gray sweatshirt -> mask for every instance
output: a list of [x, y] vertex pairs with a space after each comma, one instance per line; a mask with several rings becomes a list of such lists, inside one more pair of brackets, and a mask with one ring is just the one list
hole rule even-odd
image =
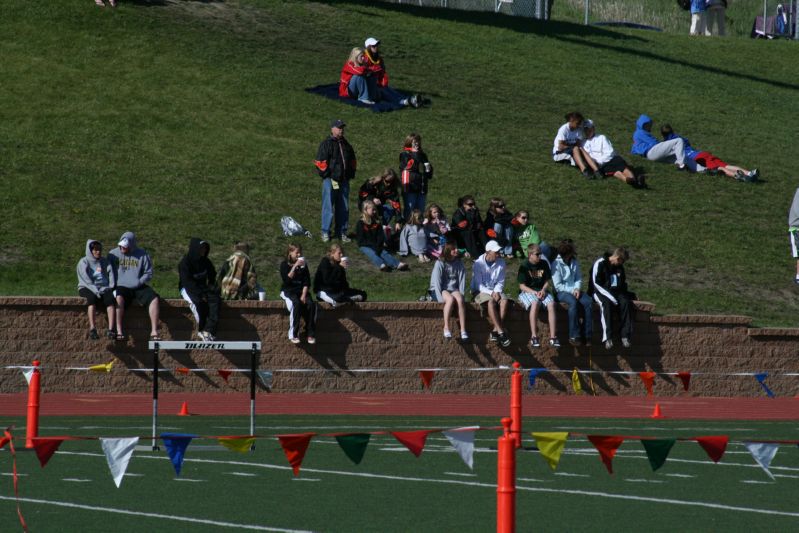
[[115, 277], [113, 268], [110, 262], [105, 258], [95, 259], [91, 252], [91, 244], [100, 242], [94, 239], [90, 239], [86, 241], [85, 256], [78, 261], [77, 266], [78, 289], [84, 288], [89, 290], [98, 296], [107, 291], [112, 289], [115, 285]]
[[799, 188], [797, 188], [796, 192], [791, 205], [789, 213], [788, 220], [789, 228], [799, 228]]
[[443, 297], [440, 291], [445, 290], [450, 292], [459, 291], [463, 294], [465, 293], [466, 279], [465, 269], [461, 260], [457, 259], [447, 262], [440, 259], [435, 262], [435, 264], [431, 275], [430, 290], [434, 292], [438, 302], [443, 302]]
[[428, 247], [427, 234], [423, 226], [417, 226], [409, 223], [404, 226], [400, 234], [399, 253], [403, 256], [408, 255], [410, 251], [415, 257], [426, 253]]
[[123, 254], [119, 247], [115, 248], [109, 253], [108, 258], [113, 265], [116, 278], [116, 286], [124, 287], [134, 289], [140, 288], [149, 282], [153, 276], [153, 269], [151, 259], [145, 250], [141, 249], [136, 246], [135, 234], [132, 232], [126, 232], [121, 236], [120, 241], [127, 239], [129, 244], [128, 250], [128, 254]]

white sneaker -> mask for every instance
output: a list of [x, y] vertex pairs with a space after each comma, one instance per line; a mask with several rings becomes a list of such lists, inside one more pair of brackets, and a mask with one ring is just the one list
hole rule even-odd
[[631, 347], [631, 343], [629, 339], [627, 338], [623, 338], [621, 339], [623, 347], [625, 348], [629, 348]]
[[469, 336], [467, 332], [465, 331], [461, 331], [460, 334], [460, 339], [463, 341], [467, 341], [469, 340]]
[[604, 342], [605, 349], [609, 350], [613, 348], [613, 342], [611, 339], [609, 339]]
[[321, 237], [322, 242], [327, 242], [331, 239], [330, 238], [328, 233], [323, 233], [322, 232]]
[[452, 334], [450, 330], [446, 329], [443, 330], [443, 335], [445, 339], [450, 339], [452, 338]]
[[296, 344], [300, 344], [301, 340], [299, 338], [293, 337], [289, 339], [291, 343]]

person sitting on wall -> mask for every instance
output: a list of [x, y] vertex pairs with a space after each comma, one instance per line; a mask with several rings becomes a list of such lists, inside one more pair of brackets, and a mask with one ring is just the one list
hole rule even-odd
[[[552, 265], [552, 275], [556, 298], [558, 302], [566, 304], [568, 308], [569, 332], [569, 341], [571, 345], [578, 346], [581, 336], [585, 345], [590, 345], [593, 334], [593, 321], [592, 300], [582, 289], [582, 276], [579, 263], [577, 259], [575, 247], [571, 239], [562, 240], [558, 248], [558, 255]], [[581, 310], [583, 315], [582, 329], [580, 325], [579, 318]]]
[[444, 246], [442, 253], [436, 262], [431, 273], [430, 292], [437, 302], [443, 302], [443, 312], [444, 322], [443, 337], [448, 340], [452, 338], [449, 321], [453, 306], [457, 307], [460, 330], [460, 339], [466, 342], [469, 338], [466, 328], [466, 311], [464, 298], [466, 279], [465, 268], [459, 257], [459, 253], [456, 244], [448, 241]]
[[113, 288], [115, 284], [114, 270], [111, 264], [102, 254], [102, 242], [90, 238], [86, 243], [85, 255], [77, 264], [78, 294], [86, 300], [89, 326], [89, 339], [96, 340], [100, 338], [96, 328], [95, 316], [97, 306], [105, 309], [107, 314], [108, 326], [106, 334], [109, 339], [116, 339], [115, 320], [116, 304], [113, 294]]
[[259, 298], [260, 287], [258, 283], [256, 270], [249, 256], [250, 250], [250, 244], [240, 241], [234, 244], [233, 253], [220, 268], [217, 280], [220, 287], [222, 300], [255, 300]]
[[302, 246], [290, 242], [286, 252], [286, 258], [280, 263], [280, 271], [282, 282], [280, 296], [284, 300], [290, 316], [288, 336], [290, 343], [297, 344], [301, 342], [299, 335], [300, 318], [304, 318], [308, 344], [316, 344], [315, 331], [317, 316], [317, 307], [310, 293], [310, 274], [305, 260], [302, 254]]
[[335, 243], [330, 246], [328, 254], [322, 258], [314, 276], [314, 290], [317, 294], [318, 299], [327, 303], [334, 307], [340, 303], [346, 303], [363, 302], [367, 300], [367, 292], [351, 288], [346, 277], [346, 270], [349, 266], [347, 257], [343, 255], [343, 249], [339, 244]]
[[117, 247], [110, 251], [108, 258], [114, 268], [116, 283], [114, 293], [117, 301], [116, 316], [117, 335], [115, 340], [120, 341], [128, 340], [123, 331], [123, 321], [126, 310], [134, 300], [147, 309], [151, 325], [150, 340], [154, 341], [162, 340], [158, 333], [159, 311], [159, 295], [147, 284], [153, 278], [153, 269], [152, 260], [145, 250], [137, 247], [136, 238], [134, 232], [125, 232], [121, 237]]
[[379, 51], [380, 41], [373, 37], [368, 37], [364, 43], [364, 53], [367, 67], [371, 74], [366, 79], [369, 86], [369, 95], [374, 96], [373, 101], [379, 101], [384, 100], [398, 103], [403, 106], [410, 106], [416, 108], [422, 106], [422, 100], [421, 95], [415, 94], [408, 96], [396, 90], [389, 86], [389, 78], [385, 67], [385, 63]]
[[540, 246], [532, 243], [528, 248], [528, 259], [520, 264], [518, 271], [517, 278], [519, 285], [519, 301], [525, 309], [529, 311], [529, 317], [531, 332], [531, 338], [530, 343], [533, 348], [540, 348], [541, 344], [537, 332], [537, 324], [538, 310], [543, 307], [547, 310], [549, 329], [549, 346], [556, 348], [561, 348], [556, 331], [555, 301], [550, 292], [552, 278], [549, 263], [543, 259]]
[[474, 302], [480, 305], [487, 304], [488, 312], [493, 329], [490, 334], [490, 341], [505, 347], [510, 346], [511, 341], [504, 329], [504, 321], [509, 301], [507, 295], [503, 293], [506, 273], [506, 265], [504, 260], [499, 258], [500, 246], [495, 240], [490, 240], [485, 247], [485, 253], [476, 260], [473, 265], [473, 276], [471, 282], [471, 288]]
[[629, 258], [629, 253], [625, 248], [619, 247], [611, 254], [606, 253], [593, 264], [589, 286], [589, 292], [593, 295], [593, 299], [599, 304], [602, 329], [602, 340], [609, 351], [613, 346], [612, 334], [613, 330], [613, 311], [617, 309], [620, 322], [620, 335], [623, 346], [628, 349], [631, 345], [631, 338], [633, 331], [633, 313], [635, 294], [628, 292], [624, 264]]
[[220, 307], [220, 292], [216, 282], [217, 275], [214, 266], [208, 257], [210, 250], [210, 243], [198, 238], [191, 238], [187, 254], [181, 260], [178, 266], [179, 280], [179, 291], [183, 299], [189, 303], [190, 309], [197, 324], [197, 334], [201, 341], [215, 341]]

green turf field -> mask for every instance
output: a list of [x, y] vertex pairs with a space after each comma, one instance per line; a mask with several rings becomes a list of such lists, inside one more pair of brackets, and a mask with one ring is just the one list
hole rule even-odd
[[[215, 441], [197, 439], [188, 447], [181, 477], [177, 479], [165, 452], [135, 452], [120, 490], [115, 488], [98, 441], [66, 441], [43, 470], [32, 452], [18, 455], [23, 513], [33, 531], [217, 531], [235, 527], [269, 531], [491, 531], [495, 525], [496, 431], [481, 431], [476, 434], [473, 472], [468, 469], [441, 434], [431, 434], [418, 460], [391, 436], [373, 436], [361, 465], [351, 463], [331, 436], [312, 440], [299, 477], [294, 478], [276, 439], [258, 440], [256, 450], [248, 454], [200, 449]], [[799, 481], [799, 449], [794, 445], [782, 445], [772, 464], [773, 481], [755, 463], [740, 441], [767, 439], [796, 439], [797, 423], [636, 420], [526, 419], [525, 431], [566, 431], [589, 434], [685, 437], [728, 434], [731, 441], [721, 463], [714, 464], [695, 442], [677, 442], [664, 466], [653, 474], [639, 441], [625, 441], [614, 460], [614, 476], [609, 476], [592, 445], [583, 437], [570, 438], [556, 474], [552, 472], [535, 450], [518, 452], [517, 530], [572, 531], [789, 531], [799, 529], [795, 495]], [[265, 435], [306, 432], [321, 433], [448, 428], [470, 425], [496, 426], [494, 419], [275, 416], [258, 418], [257, 433]], [[133, 436], [149, 434], [149, 418], [62, 418], [42, 419], [41, 435]], [[246, 434], [248, 421], [240, 417], [163, 417], [161, 430], [209, 435]], [[10, 474], [11, 454], [0, 451], [0, 530], [18, 529]], [[24, 420], [7, 419], [0, 422], [24, 425]], [[524, 445], [534, 445], [529, 435]]]

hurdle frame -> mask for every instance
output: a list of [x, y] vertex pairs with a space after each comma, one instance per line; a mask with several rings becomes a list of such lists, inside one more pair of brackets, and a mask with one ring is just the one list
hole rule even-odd
[[[201, 341], [176, 341], [150, 340], [147, 347], [152, 351], [153, 363], [152, 370], [153, 374], [152, 411], [152, 451], [159, 451], [157, 434], [158, 416], [159, 368], [159, 355], [161, 350], [168, 351], [187, 351], [206, 350], [222, 352], [229, 351], [250, 351], [250, 435], [254, 435], [254, 431], [256, 380], [258, 365], [262, 345], [260, 341], [215, 341], [211, 342]], [[254, 443], [251, 449], [255, 448]]]

